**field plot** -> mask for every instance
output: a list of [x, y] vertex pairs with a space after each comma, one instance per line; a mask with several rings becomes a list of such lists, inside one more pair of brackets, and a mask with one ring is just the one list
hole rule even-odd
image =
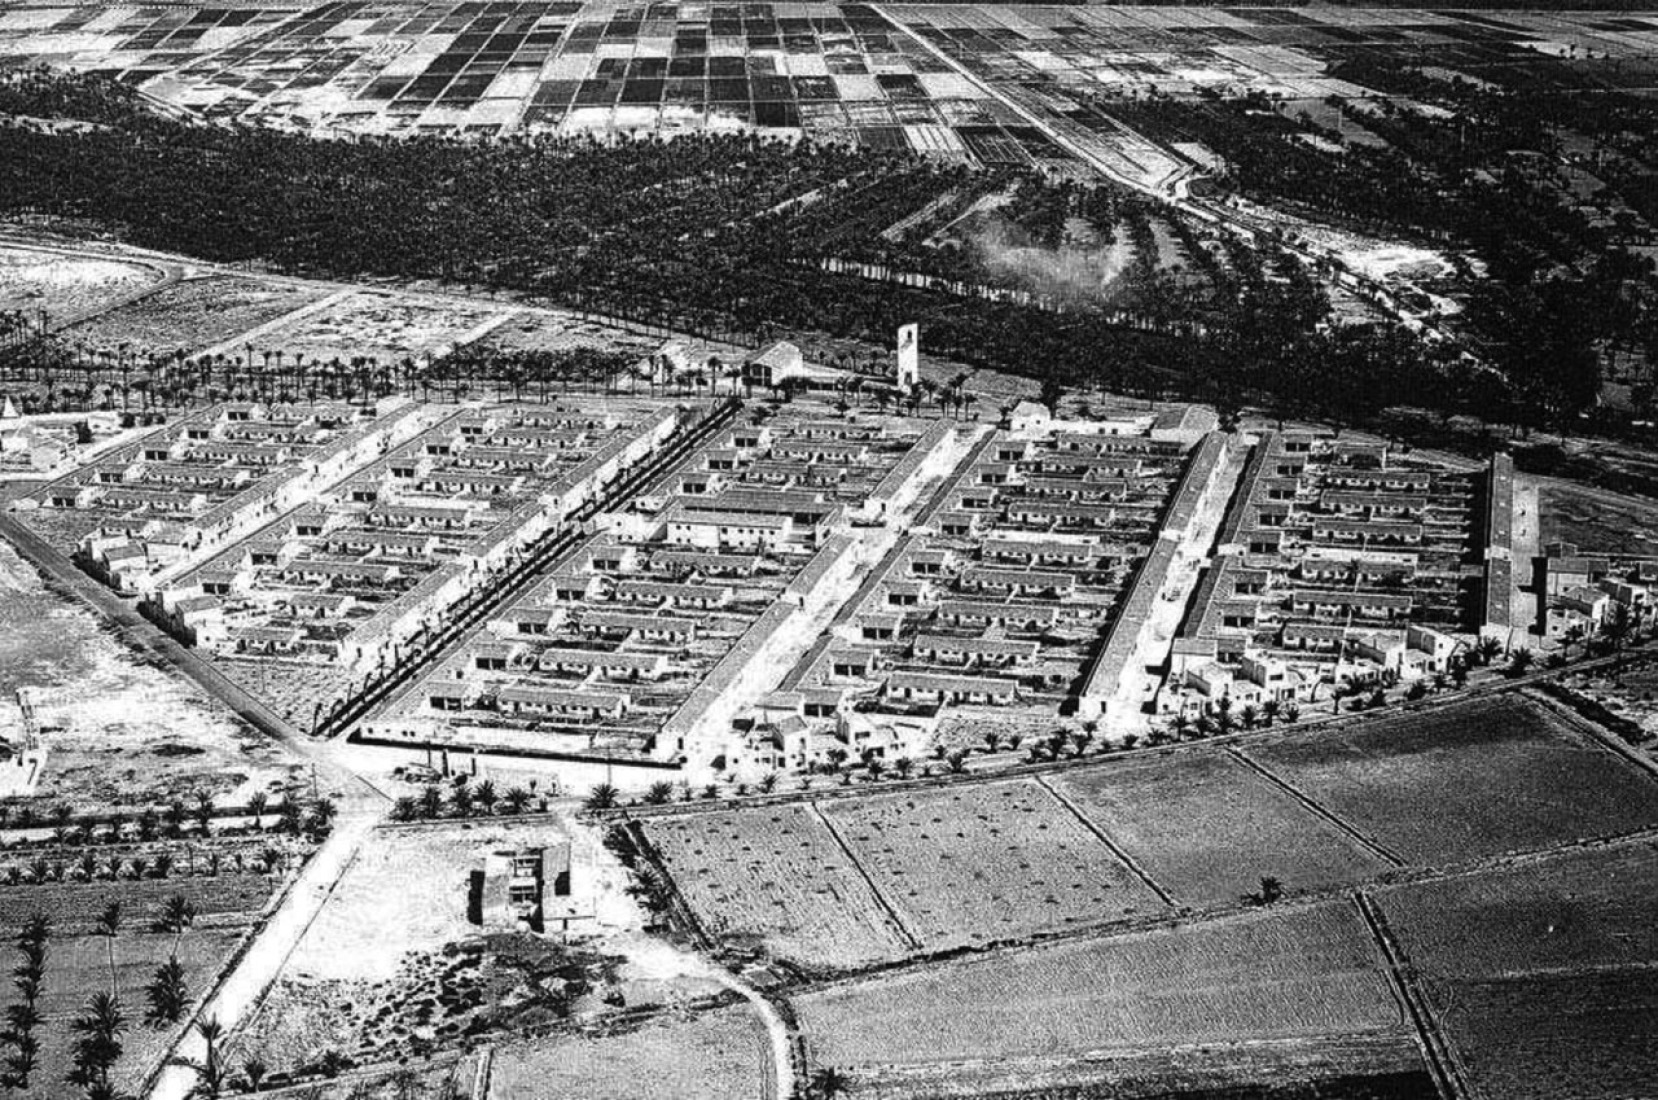
[[1164, 907], [1158, 898], [1059, 802], [1035, 782], [1022, 781], [822, 802], [820, 807], [922, 946], [931, 950], [1008, 940], [1036, 932], [1154, 912]]
[[745, 1100], [765, 1094], [764, 1081], [770, 1051], [764, 1031], [746, 1007], [734, 1007], [683, 1020], [658, 1020], [619, 1034], [550, 1040], [501, 1046], [495, 1051], [487, 1100], [537, 1100], [551, 1096], [581, 1097], [585, 1100]]
[[65, 334], [73, 341], [83, 341], [93, 348], [116, 349], [124, 345], [164, 355], [177, 351], [193, 353], [234, 338], [320, 298], [319, 292], [291, 284], [265, 283], [245, 278], [216, 277], [182, 282], [74, 326]]
[[58, 319], [98, 308], [159, 279], [159, 273], [137, 265], [91, 259], [69, 258], [28, 250], [0, 248], [0, 311], [47, 309], [52, 318]]
[[649, 837], [665, 861], [677, 887], [709, 933], [729, 940], [753, 939], [780, 959], [815, 969], [841, 969], [901, 958], [905, 945], [858, 870], [810, 806], [788, 805], [654, 819], [646, 826]]
[[1658, 987], [1650, 968], [1576, 974], [1540, 974], [1501, 980], [1457, 982], [1454, 991], [1455, 1004], [1446, 1015], [1446, 1025], [1483, 1095], [1506, 1100], [1621, 1100], [1651, 1095], [1658, 1071]]
[[1650, 919], [1658, 889], [1658, 860], [1652, 844], [1569, 853], [1518, 866], [1377, 891], [1376, 897], [1411, 961], [1424, 972], [1455, 979], [1623, 967], [1658, 963], [1658, 923]]
[[437, 357], [451, 349], [498, 313], [486, 307], [446, 303], [441, 308], [387, 295], [363, 292], [350, 294], [322, 308], [266, 332], [260, 346], [283, 349], [292, 359], [301, 356], [308, 362], [319, 365], [337, 359], [348, 364], [354, 358], [372, 358], [387, 366], [406, 358]]
[[1260, 876], [1276, 876], [1289, 892], [1325, 889], [1363, 881], [1387, 870], [1389, 865], [1232, 757], [1220, 752], [1190, 752], [1164, 758], [1058, 773], [1051, 781], [1101, 827], [1150, 877], [1181, 902], [1196, 905], [1224, 905], [1257, 888]]
[[[252, 868], [225, 872], [208, 875], [202, 861], [188, 874], [180, 844], [172, 844], [177, 871], [167, 878], [72, 881], [79, 871], [70, 871], [62, 881], [12, 882], [0, 886], [0, 932], [8, 942], [5, 953], [8, 966], [21, 958], [9, 944], [28, 919], [38, 914], [51, 920], [43, 991], [37, 1006], [44, 1019], [34, 1034], [41, 1046], [39, 1063], [26, 1094], [53, 1099], [82, 1095], [63, 1078], [71, 1066], [72, 1020], [83, 1011], [92, 992], [114, 990], [130, 1022], [115, 1069], [116, 1085], [137, 1096], [185, 1024], [145, 1021], [146, 989], [160, 964], [175, 954], [183, 967], [187, 997], [194, 1006], [252, 932], [285, 877], [280, 873], [266, 874]], [[198, 913], [193, 925], [178, 933], [157, 927], [168, 897], [185, 897]], [[121, 905], [121, 930], [113, 940], [97, 933], [92, 924], [107, 904]], [[210, 851], [227, 855], [238, 848], [232, 841], [196, 842], [199, 861]], [[100, 865], [133, 853], [130, 849], [105, 848], [97, 852]]]
[[1260, 913], [1191, 927], [1051, 945], [859, 982], [808, 994], [795, 1000], [811, 1057], [819, 1063], [865, 1071], [1006, 1058], [1057, 1058], [1102, 1050], [1397, 1031], [1401, 1013], [1381, 972], [1379, 957], [1356, 910], [1346, 902]]
[[1247, 755], [1410, 862], [1441, 863], [1477, 859], [1585, 838], [1624, 833], [1658, 822], [1658, 786], [1607, 752], [1591, 744], [1539, 706], [1511, 694], [1352, 726], [1343, 730], [1298, 734], [1248, 747]]
[[0, 670], [0, 699], [9, 700], [19, 686], [37, 688], [50, 758], [35, 802], [38, 808], [64, 803], [78, 812], [144, 808], [204, 791], [222, 802], [242, 803], [251, 792], [282, 786], [298, 773], [298, 765], [277, 745], [253, 731], [177, 674], [142, 660], [113, 638], [87, 610], [46, 589], [39, 576], [4, 543], [0, 545]]
[[[46, 971], [46, 988], [38, 1005], [46, 1019], [35, 1033], [40, 1042], [39, 1067], [31, 1079], [27, 1095], [57, 1100], [83, 1096], [82, 1090], [63, 1079], [72, 1065], [72, 1019], [81, 1012], [91, 991], [109, 988], [110, 978], [105, 937], [94, 935], [52, 939]], [[116, 939], [116, 987], [131, 1026], [123, 1038], [123, 1054], [114, 1067], [115, 1083], [129, 1093], [139, 1093], [148, 1076], [155, 1072], [182, 1028], [181, 1023], [156, 1026], [143, 1021], [144, 989], [161, 963], [174, 953], [175, 937], [169, 934], [126, 934]], [[189, 931], [177, 944], [177, 958], [184, 968], [186, 985], [193, 1000], [208, 988], [243, 939], [243, 932]]]
[[1519, 866], [1377, 892], [1377, 900], [1482, 1095], [1527, 1100], [1569, 1096], [1595, 1100], [1642, 1096], [1658, 1076], [1658, 984], [1652, 979], [1658, 962], [1658, 926], [1653, 921], [1653, 899], [1658, 889], [1658, 859], [1649, 844], [1629, 848], [1570, 853]]

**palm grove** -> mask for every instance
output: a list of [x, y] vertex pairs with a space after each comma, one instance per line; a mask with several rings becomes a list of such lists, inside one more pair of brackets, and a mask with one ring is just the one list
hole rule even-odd
[[[240, 126], [195, 125], [153, 115], [119, 83], [29, 69], [0, 82], [0, 152], [0, 213], [87, 220], [135, 244], [316, 276], [413, 278], [522, 294], [560, 305], [753, 344], [776, 332], [814, 332], [884, 345], [901, 322], [921, 321], [929, 351], [964, 363], [1038, 377], [1054, 388], [1100, 385], [1120, 392], [1290, 404], [1296, 411], [1363, 420], [1403, 391], [1428, 408], [1489, 410], [1502, 381], [1389, 326], [1331, 326], [1327, 301], [1309, 275], [1271, 247], [1235, 248], [1198, 294], [1180, 293], [1146, 273], [1141, 324], [1102, 308], [1050, 309], [825, 271], [826, 260], [851, 260], [993, 285], [1007, 280], [971, 252], [928, 247], [913, 234], [882, 233], [937, 196], [987, 172], [808, 142], [792, 145], [738, 136], [619, 142], [524, 137], [486, 144], [429, 136], [329, 140]], [[1084, 187], [999, 169], [1020, 198], [1015, 207], [1037, 241], [1068, 215], [1083, 218], [1108, 234], [1146, 201], [1106, 187]], [[353, 387], [368, 367], [324, 364], [330, 389]], [[90, 125], [47, 125], [68, 118]]]
[[[1033, 302], [976, 297], [828, 270], [840, 261], [931, 275], [981, 287], [1009, 280], [976, 252], [938, 247], [892, 227], [947, 193], [988, 176], [1017, 192], [1010, 214], [1041, 245], [1066, 218], [1089, 222], [1106, 240], [1119, 227], [1143, 237], [1145, 200], [1110, 187], [1051, 182], [1013, 169], [972, 169], [815, 143], [783, 144], [742, 135], [597, 144], [588, 139], [514, 138], [487, 144], [429, 135], [342, 141], [229, 124], [191, 124], [154, 114], [124, 87], [104, 78], [20, 69], [0, 82], [0, 214], [79, 219], [145, 247], [323, 277], [434, 279], [753, 345], [778, 332], [818, 333], [885, 345], [897, 325], [920, 321], [930, 353], [1040, 379], [1053, 391], [1094, 386], [1152, 397], [1202, 398], [1227, 406], [1260, 401], [1291, 412], [1363, 422], [1407, 392], [1415, 405], [1533, 422], [1576, 415], [1584, 397], [1526, 385], [1537, 348], [1512, 342], [1514, 379], [1387, 325], [1331, 325], [1329, 301], [1305, 269], [1272, 246], [1228, 246], [1224, 264], [1210, 264], [1200, 293], [1136, 269], [1135, 317], [1073, 301], [1064, 312]], [[303, 363], [290, 361], [286, 393], [360, 392], [435, 382], [417, 363]], [[514, 361], [515, 385], [569, 383], [591, 363]], [[41, 353], [21, 318], [0, 327], [0, 357]], [[215, 388], [213, 363], [181, 362], [171, 377], [199, 392]], [[72, 363], [77, 351], [59, 346], [49, 352]], [[241, 366], [255, 374], [253, 347]]]

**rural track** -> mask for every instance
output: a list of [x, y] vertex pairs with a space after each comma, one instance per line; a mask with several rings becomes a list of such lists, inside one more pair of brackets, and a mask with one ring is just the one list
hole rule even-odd
[[1380, 911], [1362, 890], [1353, 891], [1352, 898], [1386, 964], [1389, 982], [1412, 1024], [1427, 1067], [1443, 1100], [1473, 1100], [1475, 1094], [1468, 1084], [1449, 1041], [1442, 1031], [1415, 979], [1415, 975]]

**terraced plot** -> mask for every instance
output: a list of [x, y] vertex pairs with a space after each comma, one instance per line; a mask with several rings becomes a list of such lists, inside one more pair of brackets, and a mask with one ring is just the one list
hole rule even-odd
[[1034, 781], [1019, 781], [823, 802], [820, 807], [924, 949], [934, 950], [1014, 939], [1036, 932], [1157, 912], [1163, 902], [1072, 814]]
[[1201, 906], [1230, 904], [1257, 888], [1261, 876], [1276, 876], [1290, 893], [1326, 889], [1368, 880], [1389, 869], [1389, 864], [1227, 753], [1206, 751], [1059, 773], [1052, 783], [1101, 827], [1148, 874], [1180, 902]]
[[1246, 749], [1250, 757], [1408, 861], [1433, 864], [1473, 860], [1580, 839], [1624, 833], [1658, 823], [1658, 786], [1533, 702], [1512, 694], [1330, 731], [1302, 732]]
[[1344, 901], [1242, 916], [1205, 925], [1064, 943], [882, 977], [811, 993], [795, 1000], [812, 1058], [823, 1064], [859, 1069], [919, 1067], [979, 1059], [1056, 1058], [1096, 1051], [1346, 1034], [1399, 1032], [1401, 1013], [1380, 970], [1380, 959], [1355, 908]]
[[656, 819], [648, 823], [648, 834], [666, 862], [678, 887], [709, 933], [729, 939], [752, 938], [779, 958], [815, 969], [838, 969], [897, 959], [905, 952], [903, 943], [866, 882], [810, 806], [791, 805]]

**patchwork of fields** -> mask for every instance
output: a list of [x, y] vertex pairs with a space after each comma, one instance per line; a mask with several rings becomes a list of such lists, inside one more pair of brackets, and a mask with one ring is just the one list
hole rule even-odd
[[1140, 867], [1181, 903], [1202, 907], [1231, 904], [1258, 887], [1261, 875], [1276, 876], [1291, 892], [1323, 890], [1370, 880], [1389, 869], [1388, 863], [1227, 753], [1203, 751], [1174, 754], [1149, 760], [1067, 771], [1051, 780], [1132, 855]]
[[1260, 92], [1321, 110], [1327, 96], [1363, 101], [1377, 93], [1336, 74], [1344, 64], [1394, 60], [1431, 49], [1445, 71], [1469, 79], [1498, 68], [1512, 72], [1568, 50], [1620, 60], [1608, 77], [1638, 85], [1647, 78], [1654, 27], [1649, 20], [1606, 20], [1593, 13], [1503, 13], [1503, 19], [1407, 9], [1302, 11], [1097, 6], [623, 3], [612, 0], [477, 4], [354, 0], [315, 8], [289, 2], [148, 8], [131, 5], [29, 7], [0, 15], [0, 54], [117, 74], [160, 99], [210, 118], [273, 122], [331, 132], [541, 133], [611, 135], [745, 130], [917, 152], [979, 164], [1076, 168], [1080, 155], [1155, 184], [1212, 163], [1213, 153], [1177, 134], [1157, 143], [1123, 129], [1110, 112], [1109, 96]]
[[828, 801], [820, 807], [924, 950], [936, 950], [1016, 939], [1031, 933], [1163, 910], [1161, 900], [1123, 865], [1101, 841], [1038, 784], [1017, 782]]
[[901, 932], [883, 911], [872, 889], [811, 806], [787, 805], [756, 812], [736, 810], [652, 821], [648, 834], [675, 876], [675, 883], [710, 934], [734, 939], [757, 938], [776, 956], [787, 961], [848, 968], [901, 957], [904, 947]]
[[783, 805], [663, 816], [646, 821], [644, 829], [708, 932], [766, 946], [775, 956], [812, 970], [854, 970], [903, 955], [1015, 942], [1037, 935], [1130, 922], [1169, 913], [1169, 903], [1201, 911], [1236, 908], [1270, 876], [1290, 895], [1326, 892], [1380, 880], [1400, 867], [1450, 866], [1642, 829], [1658, 822], [1658, 785], [1529, 699], [1507, 696], [1328, 731], [1299, 731], [1248, 745], [1245, 754], [1208, 748], [1060, 771], [1044, 778], [961, 784]]

